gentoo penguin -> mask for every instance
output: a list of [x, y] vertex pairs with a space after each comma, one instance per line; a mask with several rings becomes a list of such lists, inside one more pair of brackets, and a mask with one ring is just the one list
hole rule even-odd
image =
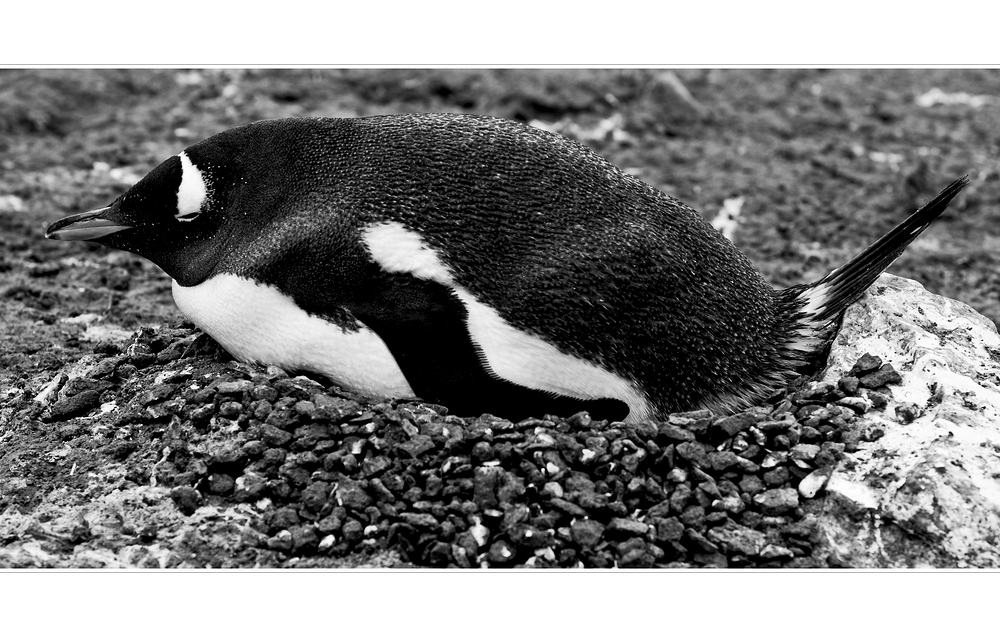
[[511, 419], [588, 410], [595, 419], [639, 421], [697, 407], [728, 413], [766, 398], [821, 355], [824, 333], [921, 231], [940, 215], [969, 179], [959, 179], [868, 249], [817, 282], [777, 291], [768, 285], [745, 256], [689, 206], [622, 172], [586, 147], [558, 135], [504, 119], [454, 114], [409, 114], [347, 119], [288, 119], [257, 122], [217, 134], [166, 160], [106, 208], [69, 216], [48, 227], [47, 238], [94, 241], [148, 258], [173, 278], [173, 296], [180, 310], [238, 359], [319, 373], [348, 388], [379, 397], [412, 398], [443, 404], [458, 415], [473, 416], [486, 412]]

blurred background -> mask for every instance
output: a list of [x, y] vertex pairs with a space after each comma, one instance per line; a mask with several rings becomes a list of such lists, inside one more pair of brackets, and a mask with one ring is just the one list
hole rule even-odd
[[106, 205], [158, 163], [204, 137], [257, 119], [308, 116], [352, 117], [387, 113], [441, 111], [474, 113], [510, 118], [564, 134], [592, 147], [617, 166], [694, 207], [726, 233], [776, 288], [812, 281], [845, 262], [958, 177], [968, 173], [973, 181], [939, 220], [914, 243], [889, 271], [917, 280], [930, 290], [965, 302], [996, 323], [1000, 315], [1000, 70], [736, 69], [550, 69], [191, 69], [0, 69], [0, 383], [59, 366], [103, 338], [115, 339], [141, 325], [177, 321], [166, 276], [142, 259], [87, 244], [45, 241], [43, 229], [60, 216]]

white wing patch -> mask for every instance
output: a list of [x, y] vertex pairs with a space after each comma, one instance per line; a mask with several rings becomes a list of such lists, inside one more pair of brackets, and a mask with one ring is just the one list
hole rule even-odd
[[202, 172], [192, 162], [184, 151], [178, 154], [182, 167], [182, 179], [177, 194], [177, 212], [175, 216], [178, 221], [191, 221], [200, 214], [201, 208], [207, 197], [207, 189]]
[[610, 398], [620, 400], [630, 407], [628, 422], [636, 422], [651, 416], [652, 410], [642, 391], [633, 383], [595, 364], [564, 353], [538, 336], [518, 330], [505, 321], [496, 310], [480, 301], [470, 292], [456, 283], [449, 269], [417, 233], [396, 222], [386, 222], [369, 226], [362, 231], [362, 239], [375, 261], [387, 272], [407, 272], [418, 278], [435, 281], [453, 289], [468, 311], [467, 327], [472, 340], [483, 352], [492, 371], [501, 377], [524, 387], [582, 399]]
[[275, 288], [231, 274], [220, 274], [196, 286], [184, 287], [174, 281], [172, 287], [175, 302], [182, 313], [217, 341], [238, 360], [276, 365], [291, 370], [306, 370], [322, 374], [346, 387], [374, 396], [412, 398], [414, 394], [394, 358], [380, 337], [362, 324], [359, 332], [346, 332], [337, 325], [307, 313]]

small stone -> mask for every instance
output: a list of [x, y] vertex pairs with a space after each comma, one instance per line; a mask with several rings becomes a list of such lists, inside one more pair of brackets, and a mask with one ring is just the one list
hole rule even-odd
[[882, 364], [881, 358], [865, 352], [854, 365], [847, 375], [856, 377], [861, 375], [878, 369]]
[[485, 441], [478, 441], [473, 447], [471, 453], [472, 457], [479, 463], [484, 463], [493, 460], [494, 452], [491, 444]]
[[423, 559], [430, 567], [442, 568], [448, 565], [452, 557], [452, 548], [450, 544], [442, 541], [434, 541], [426, 550]]
[[799, 506], [799, 494], [795, 489], [789, 488], [780, 488], [778, 489], [770, 489], [753, 497], [754, 504], [757, 504], [763, 514], [771, 516], [779, 515], [793, 510]]
[[645, 420], [635, 423], [625, 423], [624, 428], [627, 432], [631, 432], [640, 440], [644, 442], [654, 439], [658, 433], [658, 425], [654, 422], [650, 420]]
[[221, 495], [227, 495], [233, 491], [235, 484], [235, 479], [226, 474], [215, 473], [208, 476], [207, 481], [209, 491], [214, 494]]
[[789, 469], [783, 466], [774, 469], [763, 474], [763, 480], [767, 485], [776, 486], [783, 484], [789, 481], [790, 477]]
[[60, 400], [53, 405], [50, 410], [50, 416], [51, 420], [64, 420], [87, 412], [98, 405], [100, 401], [100, 391], [89, 389], [80, 392], [74, 395]]
[[684, 531], [684, 538], [698, 550], [708, 553], [713, 553], [719, 550], [718, 545], [707, 539], [700, 531], [689, 528]]
[[760, 462], [762, 469], [769, 469], [783, 464], [787, 461], [788, 453], [784, 451], [775, 451], [770, 453]]
[[876, 371], [859, 377], [860, 385], [866, 388], [872, 388], [881, 387], [890, 384], [902, 384], [902, 376], [893, 368], [891, 364], [885, 364]]
[[798, 486], [798, 493], [805, 499], [810, 499], [816, 496], [827, 484], [833, 472], [835, 465], [828, 465], [814, 471], [801, 480]]
[[363, 537], [364, 527], [358, 520], [351, 519], [343, 524], [342, 531], [344, 539], [348, 542], [355, 542], [360, 541]]
[[877, 409], [887, 406], [888, 401], [888, 397], [881, 393], [876, 391], [870, 391], [872, 392], [867, 392], [863, 395], [872, 402], [872, 408]]
[[499, 467], [477, 467], [474, 472], [474, 487], [473, 500], [478, 507], [482, 510], [496, 507], [499, 503], [496, 496], [496, 489], [504, 473], [503, 469]]
[[551, 536], [547, 533], [527, 524], [515, 524], [508, 532], [509, 537], [514, 544], [531, 549], [537, 549], [548, 545]]
[[265, 513], [264, 520], [267, 525], [268, 532], [272, 534], [281, 529], [288, 529], [301, 523], [301, 520], [295, 508], [290, 506], [270, 510]]
[[747, 528], [728, 519], [723, 525], [708, 530], [707, 535], [708, 540], [719, 546], [725, 552], [731, 554], [733, 553], [750, 557], [757, 556], [766, 545], [766, 534]]
[[303, 553], [315, 550], [319, 543], [319, 538], [315, 530], [310, 524], [306, 526], [298, 526], [289, 530], [292, 536], [292, 550], [298, 553]]
[[361, 465], [362, 475], [367, 478], [379, 476], [392, 466], [392, 462], [386, 455], [377, 455], [373, 456], [369, 454], [364, 460]]
[[757, 474], [761, 469], [760, 465], [748, 459], [742, 457], [738, 457], [736, 466], [741, 473], [748, 474]]
[[580, 520], [575, 520], [570, 527], [570, 533], [573, 541], [585, 548], [595, 546], [601, 539], [605, 530], [605, 526], [597, 521], [592, 519], [584, 519]]
[[686, 442], [676, 445], [676, 453], [693, 465], [698, 466], [703, 466], [706, 464], [708, 455], [703, 445], [695, 440], [691, 442]]
[[436, 530], [440, 528], [440, 524], [434, 516], [428, 513], [417, 513], [405, 512], [400, 514], [400, 518], [406, 523], [411, 525], [415, 528], [428, 531]]
[[327, 482], [313, 482], [305, 489], [301, 493], [300, 499], [304, 507], [309, 510], [318, 512], [326, 505], [329, 500], [329, 486]]
[[769, 544], [760, 551], [759, 556], [762, 559], [770, 560], [775, 559], [791, 559], [794, 557], [794, 553], [786, 547], [776, 546], [772, 544]]
[[232, 419], [238, 418], [242, 410], [242, 403], [235, 401], [227, 401], [220, 404], [217, 414], [225, 418]]
[[810, 444], [799, 444], [794, 446], [790, 450], [790, 457], [794, 460], [803, 460], [808, 461], [813, 460], [820, 451], [820, 447], [818, 445]]
[[296, 413], [303, 418], [314, 419], [315, 413], [317, 409], [315, 404], [313, 402], [306, 400], [301, 400], [296, 402], [293, 408]]
[[343, 480], [338, 485], [335, 492], [336, 499], [345, 507], [357, 510], [363, 510], [372, 504], [372, 498], [366, 492], [359, 482], [351, 480]]
[[733, 451], [723, 451], [721, 452], [712, 452], [708, 454], [708, 465], [716, 472], [721, 473], [738, 462], [738, 457]]
[[253, 383], [248, 380], [239, 380], [237, 381], [223, 382], [218, 384], [216, 387], [217, 392], [221, 394], [237, 394], [250, 391], [253, 389]]
[[699, 411], [675, 413], [668, 416], [667, 421], [669, 424], [682, 427], [696, 434], [705, 433], [714, 418], [713, 413], [709, 410], [699, 410]]
[[592, 419], [588, 412], [584, 411], [575, 414], [566, 419], [567, 424], [576, 429], [589, 429], [592, 423]]
[[852, 376], [844, 376], [838, 380], [838, 389], [845, 394], [850, 397], [856, 396], [859, 386], [859, 378]]
[[680, 515], [679, 518], [688, 528], [700, 528], [704, 526], [706, 514], [704, 507], [697, 505], [688, 506]]
[[860, 415], [865, 413], [870, 409], [872, 405], [869, 401], [862, 397], [856, 396], [850, 396], [837, 400], [835, 404], [849, 408], [856, 414]]
[[183, 514], [188, 515], [193, 513], [200, 505], [202, 501], [202, 494], [190, 486], [179, 486], [173, 488], [170, 493], [171, 498]]
[[268, 424], [261, 426], [261, 439], [266, 443], [271, 446], [279, 447], [284, 445], [291, 441], [293, 434], [283, 430], [275, 426]]
[[547, 482], [544, 486], [542, 491], [551, 497], [558, 498], [562, 498], [564, 494], [564, 490], [562, 486], [557, 482]]
[[922, 415], [922, 409], [914, 403], [910, 402], [901, 402], [896, 404], [895, 411], [896, 417], [904, 424], [909, 424], [911, 423]]
[[416, 458], [434, 449], [435, 446], [430, 436], [418, 434], [408, 441], [397, 445], [397, 449], [404, 452], [411, 458]]
[[652, 568], [655, 563], [655, 559], [646, 548], [638, 549], [627, 551], [622, 557], [618, 559], [618, 566], [621, 568]]
[[745, 509], [745, 505], [742, 499], [736, 496], [726, 496], [715, 501], [711, 504], [713, 508], [727, 513], [731, 515], [738, 515]]
[[657, 540], [661, 542], [677, 541], [682, 537], [684, 530], [684, 524], [676, 518], [671, 517], [660, 520], [657, 525]]
[[685, 470], [678, 467], [671, 470], [667, 473], [666, 478], [669, 482], [678, 483], [682, 483], [688, 480], [688, 472]]
[[666, 423], [661, 423], [658, 428], [658, 436], [663, 438], [663, 442], [687, 442], [695, 440], [696, 437], [694, 433], [682, 427]]
[[291, 549], [294, 542], [292, 534], [289, 530], [283, 529], [277, 533], [274, 537], [268, 539], [267, 543], [267, 547], [272, 550], [283, 551], [287, 551]]
[[739, 487], [741, 491], [751, 496], [753, 496], [765, 490], [766, 486], [761, 478], [755, 475], [744, 475], [739, 482]]
[[549, 503], [552, 508], [574, 518], [583, 518], [587, 516], [587, 512], [585, 509], [578, 505], [560, 498], [552, 498]]
[[756, 423], [756, 419], [752, 413], [743, 412], [722, 418], [716, 421], [711, 425], [710, 430], [718, 436], [727, 438], [735, 436], [738, 433], [748, 429]]
[[514, 549], [508, 543], [503, 540], [496, 540], [490, 547], [487, 553], [487, 558], [491, 564], [505, 564], [513, 559], [515, 555]]
[[613, 518], [606, 527], [607, 532], [612, 535], [633, 537], [631, 536], [645, 536], [649, 528], [647, 523], [627, 518]]

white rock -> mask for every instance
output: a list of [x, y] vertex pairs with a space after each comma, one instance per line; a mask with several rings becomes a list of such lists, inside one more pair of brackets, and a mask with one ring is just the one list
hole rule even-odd
[[[833, 346], [824, 379], [834, 383], [866, 352], [877, 356], [901, 373], [903, 384], [890, 387], [893, 396], [886, 408], [865, 414], [862, 419], [885, 430], [885, 436], [873, 442], [860, 444], [850, 463], [837, 469], [825, 487], [829, 497], [822, 500], [821, 523], [836, 552], [848, 555], [852, 566], [873, 567], [951, 566], [1000, 567], [1000, 363], [1000, 337], [993, 323], [963, 303], [928, 293], [918, 282], [884, 274], [861, 300], [849, 309]], [[906, 425], [895, 419], [895, 404], [903, 401], [917, 404], [923, 414]]]

